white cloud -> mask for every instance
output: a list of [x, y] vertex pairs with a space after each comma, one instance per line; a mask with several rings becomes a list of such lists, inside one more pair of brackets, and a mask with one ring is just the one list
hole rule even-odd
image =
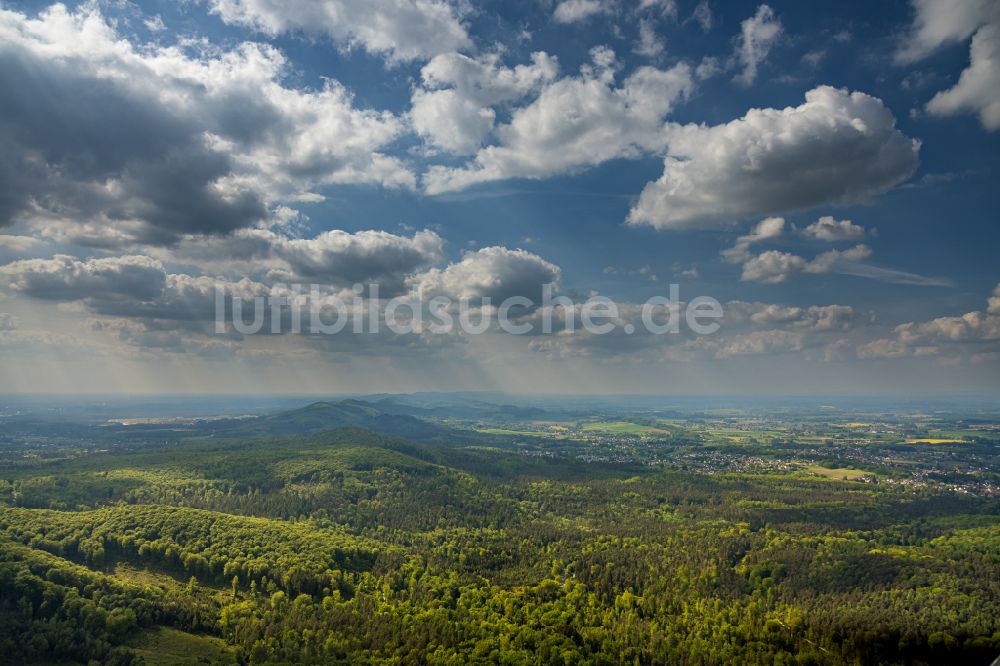
[[31, 236], [15, 235], [6, 235], [0, 234], [0, 249], [6, 250], [18, 254], [24, 253], [34, 246], [39, 244], [43, 241]]
[[857, 353], [860, 358], [896, 358], [912, 356], [941, 356], [947, 353], [952, 360], [968, 360], [974, 362], [995, 361], [1000, 350], [1000, 317], [997, 312], [997, 299], [1000, 294], [1000, 284], [988, 300], [987, 311], [972, 311], [960, 316], [945, 316], [922, 322], [910, 322], [898, 325], [894, 330], [894, 337], [877, 339], [858, 347]]
[[754, 16], [742, 21], [740, 39], [737, 47], [736, 56], [742, 67], [741, 73], [735, 77], [735, 81], [748, 86], [756, 80], [758, 69], [780, 37], [782, 32], [782, 26], [770, 6], [763, 4], [758, 7]]
[[908, 355], [910, 352], [905, 345], [896, 340], [883, 338], [879, 339], [860, 345], [857, 349], [857, 356], [862, 359], [871, 358], [899, 358]]
[[555, 78], [558, 73], [557, 59], [543, 52], [532, 53], [531, 64], [521, 64], [511, 68], [501, 65], [498, 54], [493, 54], [472, 58], [457, 53], [438, 55], [421, 69], [423, 86], [414, 90], [410, 115], [414, 129], [434, 146], [458, 154], [471, 154], [476, 152], [493, 129], [496, 112], [491, 107], [522, 98]]
[[904, 35], [900, 41], [896, 54], [897, 61], [901, 63], [913, 63], [927, 56], [944, 44], [965, 40], [984, 24], [1000, 22], [1000, 8], [994, 0], [911, 0], [915, 11], [914, 22], [909, 32]]
[[316, 281], [336, 285], [373, 282], [379, 284], [384, 294], [401, 291], [405, 278], [420, 268], [440, 261], [442, 254], [442, 239], [432, 231], [419, 231], [409, 238], [380, 231], [359, 231], [354, 234], [333, 229], [310, 239], [287, 239], [277, 236], [271, 239], [270, 253], [287, 265], [286, 279], [300, 281]]
[[241, 25], [272, 35], [288, 32], [297, 32], [312, 37], [326, 37], [338, 44], [348, 47], [358, 46], [371, 53], [383, 55], [392, 60], [411, 60], [472, 47], [472, 42], [462, 22], [461, 4], [437, 0], [210, 0], [212, 9], [225, 23]]
[[[612, 320], [617, 328], [607, 335], [594, 335], [582, 329], [571, 331], [562, 326], [564, 312], [560, 306], [549, 312], [538, 310], [533, 315], [536, 325], [545, 313], [549, 315], [555, 327], [552, 335], [540, 335], [532, 339], [531, 348], [555, 358], [584, 357], [597, 357], [606, 362], [649, 360], [693, 361], [704, 357], [721, 358], [822, 350], [816, 358], [827, 361], [832, 357], [831, 336], [843, 336], [871, 323], [870, 318], [845, 305], [790, 306], [758, 302], [730, 301], [723, 305], [722, 329], [710, 336], [660, 336], [649, 333], [642, 323], [643, 306], [635, 303], [617, 303], [618, 316]], [[653, 320], [662, 325], [670, 318], [668, 310], [654, 308]], [[633, 334], [623, 333], [626, 324], [633, 324]], [[579, 317], [580, 303], [569, 308]]]
[[872, 253], [871, 249], [866, 245], [860, 244], [846, 250], [830, 250], [823, 253], [814, 258], [808, 265], [804, 267], [806, 272], [815, 273], [827, 273], [844, 263], [856, 263], [864, 260], [870, 257]]
[[722, 73], [723, 68], [718, 58], [710, 56], [705, 56], [700, 62], [696, 68], [695, 73], [698, 79], [703, 80], [711, 78]]
[[165, 284], [165, 272], [160, 262], [145, 256], [128, 256], [82, 260], [66, 255], [57, 255], [51, 259], [30, 259], [15, 261], [0, 267], [0, 278], [7, 289], [36, 298], [51, 300], [72, 301], [86, 298], [101, 299], [129, 298], [148, 301], [161, 293]]
[[492, 306], [499, 306], [502, 301], [513, 296], [524, 296], [533, 300], [536, 304], [541, 302], [542, 285], [553, 284], [553, 290], [557, 289], [561, 274], [560, 268], [537, 255], [520, 249], [513, 250], [498, 246], [484, 248], [474, 252], [467, 252], [460, 261], [450, 264], [443, 269], [433, 269], [410, 280], [413, 287], [420, 290], [425, 299], [440, 295], [455, 299], [467, 298], [478, 304], [479, 298], [490, 297]]
[[749, 303], [738, 301], [729, 301], [725, 306], [727, 324], [733, 322], [748, 321], [753, 324], [771, 327], [780, 326], [819, 332], [828, 331], [845, 331], [850, 329], [861, 320], [859, 314], [850, 306], [842, 305], [808, 306], [804, 307], [762, 303]]
[[[860, 263], [871, 256], [871, 250], [867, 245], [859, 244], [844, 250], [830, 250], [822, 253], [810, 260], [788, 252], [772, 250], [754, 256], [751, 252], [751, 246], [758, 243], [777, 240], [784, 236], [785, 219], [773, 216], [758, 223], [749, 234], [738, 237], [733, 246], [722, 250], [721, 255], [727, 263], [743, 264], [741, 280], [775, 284], [784, 282], [798, 272], [820, 274], [834, 272], [901, 284], [932, 286], [947, 286], [947, 281]], [[838, 221], [829, 216], [825, 216], [798, 233], [803, 236], [829, 242], [855, 240], [865, 237], [865, 229], [847, 220]]]
[[713, 17], [711, 9], [707, 0], [700, 0], [700, 2], [696, 5], [691, 18], [697, 22], [701, 27], [703, 31], [707, 33], [712, 28], [713, 22]]
[[158, 14], [151, 18], [143, 20], [143, 23], [149, 32], [161, 32], [167, 28], [159, 14]]
[[915, 16], [911, 30], [901, 39], [896, 55], [897, 62], [903, 64], [916, 62], [926, 57], [943, 45], [972, 38], [970, 49], [970, 64], [962, 73], [957, 84], [951, 88], [937, 93], [926, 105], [927, 113], [939, 116], [948, 116], [963, 112], [977, 113], [983, 126], [990, 131], [1000, 129], [1000, 4], [993, 0], [913, 0]]
[[663, 39], [657, 34], [655, 25], [653, 21], [645, 18], [640, 20], [639, 29], [639, 42], [635, 48], [635, 52], [641, 55], [651, 58], [655, 58], [663, 54], [665, 50], [665, 44]]
[[980, 28], [972, 39], [970, 50], [970, 64], [962, 73], [958, 82], [954, 87], [936, 94], [926, 105], [927, 111], [933, 115], [948, 116], [963, 112], [977, 113], [983, 127], [989, 130], [1000, 130], [1000, 22]]
[[803, 258], [793, 254], [776, 250], [769, 250], [747, 260], [743, 265], [742, 269], [741, 280], [759, 282], [767, 284], [776, 284], [786, 281], [789, 276], [804, 269], [807, 265]]
[[414, 129], [436, 147], [458, 154], [470, 154], [478, 150], [493, 128], [496, 112], [487, 107], [483, 107], [468, 99], [463, 98], [457, 90], [442, 90], [428, 91], [419, 89], [413, 92], [412, 100], [411, 117]]
[[563, 0], [557, 5], [553, 15], [554, 20], [560, 23], [573, 23], [578, 22], [598, 14], [608, 13], [611, 9], [611, 3], [607, 0]]
[[723, 358], [746, 355], [771, 354], [797, 352], [802, 350], [805, 344], [803, 333], [779, 329], [773, 330], [755, 331], [728, 339], [718, 346], [716, 357]]
[[866, 235], [865, 229], [849, 220], [836, 220], [831, 216], [824, 216], [801, 230], [800, 234], [805, 237], [826, 242], [856, 241], [864, 239]]
[[677, 18], [678, 10], [676, 0], [640, 0], [639, 5], [639, 10], [658, 9], [662, 15], [673, 18]]
[[270, 229], [243, 229], [223, 237], [211, 238], [192, 236], [184, 237], [173, 247], [157, 251], [157, 257], [175, 264], [197, 267], [204, 272], [218, 272], [252, 274], [264, 273], [269, 281], [312, 282], [346, 288], [356, 283], [378, 283], [383, 294], [391, 295], [403, 291], [406, 278], [418, 270], [441, 261], [443, 240], [435, 232], [428, 230], [417, 231], [410, 237], [373, 230], [365, 230], [352, 233], [339, 230], [328, 230], [310, 238], [293, 238]]
[[752, 244], [779, 238], [783, 235], [785, 220], [780, 217], [771, 217], [763, 220], [755, 226], [749, 234], [738, 237], [733, 247], [723, 250], [721, 254], [725, 260], [731, 263], [739, 263], [747, 261], [750, 257], [749, 249]]
[[645, 187], [636, 206], [629, 212], [629, 224], [648, 224], [660, 229], [675, 228], [717, 227], [748, 217], [773, 214], [833, 204], [841, 205], [864, 202], [907, 179], [917, 167], [920, 142], [898, 132], [892, 114], [879, 99], [857, 92], [822, 86], [807, 92], [803, 105], [781, 109], [752, 109], [742, 118], [718, 126], [670, 124], [666, 132], [668, 147], [663, 177]]
[[510, 122], [496, 129], [499, 144], [480, 149], [471, 163], [459, 168], [434, 166], [424, 175], [424, 185], [429, 195], [458, 190], [474, 184], [512, 178], [544, 178], [555, 174], [572, 172], [616, 158], [635, 157], [644, 153], [664, 149], [663, 121], [675, 103], [688, 97], [693, 87], [688, 65], [680, 64], [668, 70], [639, 67], [617, 88], [614, 84], [614, 54], [606, 47], [592, 50], [594, 64], [583, 69], [580, 76], [562, 78], [546, 86], [532, 103], [514, 111]]
[[992, 295], [988, 300], [987, 312], [992, 315], [1000, 315], [1000, 283], [994, 290]]
[[[134, 44], [121, 36], [91, 4], [73, 14], [56, 4], [35, 18], [0, 9], [0, 102], [6, 121], [0, 137], [9, 148], [0, 156], [0, 169], [13, 176], [2, 184], [0, 220], [28, 222], [71, 241], [113, 245], [126, 242], [169, 243], [185, 232], [221, 233], [263, 222], [273, 201], [312, 197], [311, 188], [331, 184], [376, 183], [391, 187], [413, 187], [415, 178], [401, 161], [379, 151], [405, 132], [405, 123], [390, 113], [356, 109], [350, 92], [332, 80], [319, 90], [288, 89], [282, 82], [287, 66], [284, 56], [271, 46], [246, 43], [227, 51], [208, 47]], [[44, 87], [46, 96], [30, 93]]]
[[861, 262], [871, 256], [872, 250], [866, 245], [857, 245], [846, 250], [829, 250], [808, 261], [798, 255], [771, 249], [752, 258], [747, 252], [729, 257], [730, 261], [743, 261], [743, 273], [740, 279], [746, 282], [762, 282], [766, 284], [777, 284], [785, 281], [793, 275], [800, 272], [813, 273], [830, 273], [835, 272], [888, 281], [899, 272], [867, 266], [862, 266]]

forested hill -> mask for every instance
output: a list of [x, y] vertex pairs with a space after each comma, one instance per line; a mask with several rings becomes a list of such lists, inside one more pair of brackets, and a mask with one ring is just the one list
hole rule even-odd
[[[67, 447], [20, 449], [0, 461], [0, 663], [47, 664], [628, 664], [987, 664], [1000, 653], [1000, 505], [996, 498], [909, 485], [820, 476], [796, 467], [689, 470], [691, 457], [704, 450], [714, 462], [729, 451], [751, 451], [747, 459], [786, 454], [784, 448], [742, 442], [727, 449], [694, 441], [676, 422], [645, 426], [625, 421], [602, 425], [613, 433], [585, 441], [491, 428], [489, 447], [465, 430], [450, 431], [447, 447], [358, 428], [369, 418], [384, 431], [408, 423], [367, 403], [322, 403], [260, 419], [210, 437], [98, 450]], [[644, 444], [645, 464], [621, 460], [642, 427], [656, 431]], [[309, 434], [245, 434], [253, 422], [265, 429], [299, 429]], [[676, 454], [677, 466], [656, 462], [668, 449]], [[308, 432], [348, 420], [350, 427]]]
[[227, 436], [280, 435], [290, 435], [305, 434], [343, 427], [359, 427], [379, 433], [419, 439], [431, 438], [442, 434], [443, 429], [433, 423], [410, 415], [386, 412], [369, 403], [358, 400], [344, 400], [337, 402], [316, 402], [302, 408], [247, 420], [235, 426], [229, 425], [218, 431]]

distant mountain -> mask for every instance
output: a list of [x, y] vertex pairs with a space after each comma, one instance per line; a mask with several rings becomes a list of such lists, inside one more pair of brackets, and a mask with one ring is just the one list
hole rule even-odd
[[426, 439], [440, 435], [443, 428], [427, 421], [405, 414], [391, 413], [366, 402], [351, 399], [335, 402], [316, 402], [301, 408], [241, 421], [237, 424], [226, 424], [219, 434], [227, 436], [238, 435], [289, 435], [304, 434], [345, 427], [360, 427], [377, 433], [415, 439]]

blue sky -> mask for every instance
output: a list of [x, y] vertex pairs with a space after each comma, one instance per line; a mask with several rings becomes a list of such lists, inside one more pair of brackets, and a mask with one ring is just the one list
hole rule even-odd
[[[425, 0], [317, 1], [209, 0], [198, 2], [1, 3], [0, 12], [0, 137], [0, 226], [0, 379], [12, 391], [236, 391], [315, 392], [450, 389], [622, 392], [793, 392], [996, 391], [1000, 386], [1000, 289], [997, 174], [1000, 158], [1000, 7], [984, 0], [833, 3], [585, 0], [471, 3]], [[376, 280], [399, 292], [432, 287], [446, 296], [535, 293], [535, 282], [555, 281], [558, 292], [579, 300], [597, 292], [629, 307], [680, 284], [682, 299], [711, 295], [727, 310], [720, 333], [707, 339], [568, 335], [431, 339], [425, 336], [334, 341], [292, 335], [248, 337], [214, 333], [209, 309], [216, 284], [240, 294], [273, 293], [277, 284], [319, 282], [333, 292]]]

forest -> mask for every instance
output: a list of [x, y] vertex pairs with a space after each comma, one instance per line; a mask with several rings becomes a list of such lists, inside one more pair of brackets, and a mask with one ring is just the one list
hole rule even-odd
[[[6, 663], [131, 664], [988, 664], [1000, 654], [1000, 500], [995, 493], [956, 492], [953, 482], [904, 484], [888, 462], [848, 475], [810, 473], [808, 465], [849, 463], [855, 445], [825, 444], [810, 462], [800, 450], [791, 465], [789, 436], [773, 429], [723, 447], [706, 438], [703, 426], [636, 419], [577, 428], [590, 439], [551, 437], [506, 435], [532, 425], [468, 428], [393, 414], [378, 433], [379, 414], [366, 409], [364, 426], [344, 422], [341, 405], [333, 421], [298, 411], [245, 423], [223, 423], [167, 441], [132, 439], [85, 448], [62, 444], [29, 453], [6, 443], [0, 469], [0, 659]], [[772, 467], [692, 468], [697, 455], [739, 455]], [[996, 442], [970, 440], [968, 447], [995, 477]], [[949, 456], [955, 450], [918, 444], [921, 456]], [[575, 454], [600, 449], [643, 452], [641, 456]]]

